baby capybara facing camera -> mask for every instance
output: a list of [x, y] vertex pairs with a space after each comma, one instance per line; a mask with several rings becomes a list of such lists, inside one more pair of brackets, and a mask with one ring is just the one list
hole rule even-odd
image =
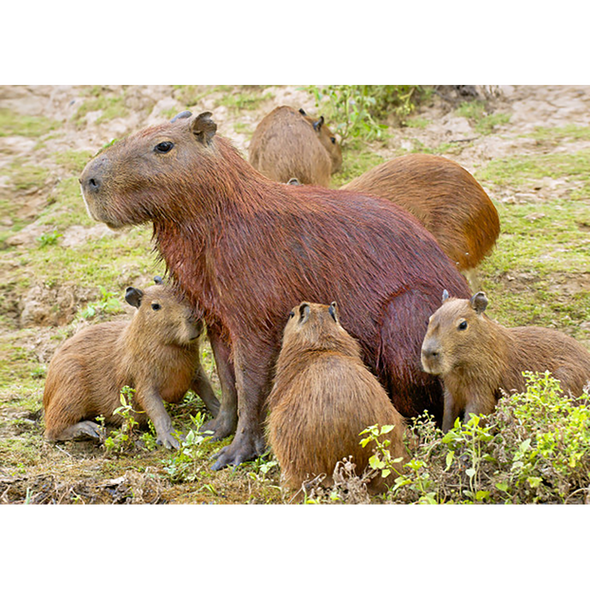
[[125, 295], [126, 301], [137, 309], [131, 321], [113, 321], [86, 327], [64, 343], [57, 351], [49, 365], [43, 398], [45, 412], [46, 438], [53, 441], [86, 438], [100, 439], [100, 431], [93, 419], [102, 414], [109, 424], [120, 425], [123, 419], [113, 411], [120, 405], [120, 392], [125, 385], [136, 389], [133, 403], [137, 412], [134, 417], [141, 424], [145, 424], [148, 417], [153, 422], [159, 442], [168, 448], [179, 448], [179, 441], [174, 437], [171, 420], [162, 402], [179, 403], [189, 388], [194, 390], [203, 400], [213, 415], [217, 415], [220, 404], [200, 363], [200, 337], [203, 331], [202, 322], [195, 319], [188, 306], [177, 299], [165, 284], [156, 284], [144, 290], [128, 287]]
[[507, 328], [489, 319], [484, 313], [489, 302], [483, 292], [478, 292], [470, 299], [451, 298], [445, 290], [442, 306], [431, 316], [421, 351], [422, 366], [427, 373], [441, 376], [444, 386], [444, 402], [443, 431], [448, 431], [463, 411], [466, 420], [470, 414], [488, 414], [493, 411], [502, 391], [523, 391], [525, 387], [524, 371], [539, 372], [550, 371], [561, 383], [562, 390], [579, 396], [590, 379], [590, 352], [574, 339], [558, 331], [534, 326]]
[[[282, 348], [277, 361], [275, 383], [269, 398], [268, 441], [280, 464], [284, 485], [294, 489], [300, 487], [304, 481], [326, 473], [325, 484], [331, 484], [335, 465], [344, 458], [351, 456], [358, 475], [361, 475], [375, 451], [373, 445], [361, 446], [359, 434], [366, 428], [375, 424], [396, 426], [389, 434], [391, 457], [407, 457], [403, 444], [404, 422], [375, 377], [362, 363], [359, 343], [343, 329], [338, 319], [336, 303], [325, 305], [303, 302], [291, 312], [284, 331]], [[376, 487], [384, 482], [375, 480]]]

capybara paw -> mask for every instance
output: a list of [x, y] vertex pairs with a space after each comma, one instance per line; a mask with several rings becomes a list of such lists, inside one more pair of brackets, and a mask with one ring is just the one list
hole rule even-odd
[[162, 445], [166, 448], [170, 450], [175, 450], [180, 448], [181, 441], [185, 437], [178, 432], [170, 430], [172, 431], [159, 433], [156, 442], [157, 444]]
[[82, 421], [71, 426], [65, 429], [55, 436], [50, 437], [50, 440], [58, 441], [75, 440], [86, 440], [90, 439], [98, 443], [104, 441], [104, 431], [102, 427], [96, 423], [91, 421]]
[[236, 420], [228, 419], [222, 412], [218, 417], [205, 423], [201, 428], [199, 432], [204, 434], [208, 434], [212, 433], [212, 440], [215, 441], [221, 440], [233, 434], [236, 429]]
[[264, 444], [262, 440], [260, 444], [252, 438], [242, 437], [240, 440], [236, 439], [229, 445], [225, 447], [213, 456], [216, 460], [211, 469], [216, 471], [230, 465], [236, 466], [246, 461], [252, 460], [264, 452]]

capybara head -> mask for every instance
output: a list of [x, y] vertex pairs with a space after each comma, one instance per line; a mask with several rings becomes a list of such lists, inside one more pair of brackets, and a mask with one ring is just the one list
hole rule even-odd
[[[179, 202], [169, 196], [186, 192], [186, 183], [190, 180], [193, 190], [199, 190], [199, 168], [215, 169], [215, 146], [213, 140], [217, 127], [208, 111], [194, 117], [186, 110], [167, 123], [145, 129], [118, 141], [106, 148], [87, 164], [79, 179], [83, 196], [89, 213], [95, 219], [105, 223], [112, 228], [140, 224], [158, 219], [167, 220], [182, 219], [186, 213]], [[134, 198], [127, 198], [131, 193]]]
[[190, 346], [202, 333], [202, 324], [195, 317], [190, 307], [179, 300], [169, 287], [158, 281], [159, 277], [156, 277], [156, 284], [143, 290], [133, 287], [127, 287], [125, 295], [126, 302], [137, 309], [132, 321], [132, 327], [142, 341], [149, 340], [152, 336], [158, 343], [182, 346]]
[[341, 147], [338, 143], [336, 136], [331, 131], [325, 123], [324, 117], [322, 116], [315, 120], [302, 109], [298, 110], [312, 126], [316, 133], [320, 141], [328, 153], [332, 164], [332, 173], [336, 172], [340, 169], [342, 162], [342, 154]]
[[340, 324], [336, 302], [332, 302], [330, 305], [302, 302], [291, 311], [283, 335], [283, 350], [295, 347], [299, 350], [330, 350], [348, 352], [359, 357], [361, 353], [359, 344]]
[[454, 370], [470, 364], [477, 358], [478, 352], [485, 344], [489, 327], [489, 321], [484, 313], [488, 304], [488, 300], [483, 292], [478, 292], [470, 299], [459, 299], [451, 297], [445, 289], [441, 307], [430, 317], [427, 332], [424, 339], [421, 351], [421, 360], [424, 371], [436, 375], [445, 375]]

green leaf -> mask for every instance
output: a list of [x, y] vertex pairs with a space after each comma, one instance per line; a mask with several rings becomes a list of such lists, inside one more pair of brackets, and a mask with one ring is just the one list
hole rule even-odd
[[500, 482], [495, 484], [496, 488], [501, 491], [506, 492], [508, 491], [508, 484], [504, 482]]
[[452, 464], [454, 457], [455, 453], [454, 451], [450, 451], [446, 456], [446, 467], [444, 471], [448, 471]]
[[474, 468], [470, 468], [466, 470], [466, 474], [471, 478], [476, 474], [476, 470]]

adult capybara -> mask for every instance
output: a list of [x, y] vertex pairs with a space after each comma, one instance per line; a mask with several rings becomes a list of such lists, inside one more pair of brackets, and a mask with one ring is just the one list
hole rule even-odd
[[489, 304], [484, 292], [478, 292], [470, 299], [450, 298], [445, 290], [443, 294], [443, 304], [430, 319], [421, 352], [423, 369], [431, 374], [440, 376], [444, 384], [444, 406], [443, 431], [448, 431], [462, 412], [467, 419], [470, 413], [487, 414], [492, 412], [502, 391], [508, 392], [512, 390], [523, 391], [525, 387], [524, 371], [541, 372], [550, 371], [555, 378], [559, 380], [564, 391], [579, 395], [590, 379], [590, 352], [574, 339], [555, 330], [538, 327], [525, 327], [507, 328], [489, 319], [484, 312]]
[[446, 286], [463, 297], [469, 294], [466, 282], [432, 236], [414, 217], [386, 199], [350, 192], [344, 200], [340, 191], [316, 186], [294, 186], [271, 181], [251, 167], [227, 140], [216, 135], [216, 125], [209, 112], [194, 116], [183, 112], [170, 122], [148, 128], [113, 144], [88, 163], [80, 179], [89, 214], [113, 228], [152, 221], [155, 242], [172, 278], [195, 308], [202, 311], [215, 358], [223, 394], [219, 417], [207, 425], [219, 439], [236, 431], [233, 441], [219, 453], [214, 469], [248, 460], [264, 450], [262, 419], [288, 311], [300, 301], [338, 301], [342, 307], [341, 324], [361, 345], [363, 360], [377, 376], [402, 415], [410, 417], [427, 409], [442, 419], [442, 389], [438, 379], [420, 370], [420, 349], [428, 318], [440, 304], [440, 294]]
[[331, 175], [340, 168], [342, 161], [341, 147], [325, 123], [323, 116], [315, 121], [301, 109], [298, 111], [288, 106], [280, 106], [265, 116], [256, 128], [249, 145], [249, 160], [253, 167], [270, 179], [285, 183], [295, 176], [302, 184], [313, 184], [329, 187]]
[[472, 271], [492, 249], [498, 237], [500, 229], [499, 216], [493, 203], [481, 186], [469, 172], [456, 163], [444, 157], [425, 154], [409, 154], [388, 161], [366, 172], [341, 188], [358, 192], [364, 192], [387, 198], [409, 211], [434, 235], [443, 250], [461, 271]]
[[168, 448], [178, 448], [180, 442], [174, 437], [171, 420], [162, 401], [177, 403], [181, 401], [188, 389], [193, 389], [203, 400], [213, 415], [217, 415], [220, 406], [200, 362], [200, 338], [203, 328], [202, 322], [194, 319], [191, 307], [177, 300], [170, 288], [160, 283], [141, 290], [128, 286], [125, 296], [127, 302], [138, 309], [130, 321], [112, 321], [86, 327], [64, 343], [57, 351], [49, 364], [43, 399], [45, 412], [46, 438], [53, 441], [87, 437], [100, 439], [100, 430], [93, 418], [102, 415], [107, 423], [120, 425], [123, 419], [113, 412], [120, 404], [120, 392], [125, 385], [136, 389], [133, 401], [137, 412], [134, 416], [138, 423], [145, 424], [148, 416], [154, 425], [159, 442]]
[[[286, 487], [299, 488], [303, 482], [321, 474], [325, 474], [324, 484], [332, 485], [335, 465], [345, 457], [351, 457], [358, 475], [362, 474], [375, 450], [374, 444], [360, 445], [360, 432], [372, 425], [395, 425], [387, 436], [392, 458], [408, 459], [403, 442], [404, 422], [376, 378], [362, 363], [360, 345], [342, 327], [339, 321], [336, 303], [325, 305], [303, 302], [292, 310], [285, 328], [282, 347], [277, 361], [275, 383], [269, 397], [268, 442], [280, 464], [282, 479]], [[373, 481], [377, 490], [384, 481], [379, 474]], [[399, 474], [392, 472], [387, 482], [391, 483]]]

